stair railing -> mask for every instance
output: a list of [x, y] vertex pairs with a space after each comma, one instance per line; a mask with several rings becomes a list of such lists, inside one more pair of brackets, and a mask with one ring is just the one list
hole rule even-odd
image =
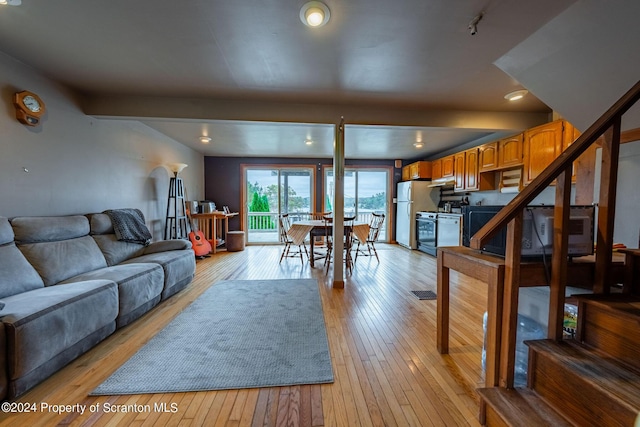
[[608, 279], [611, 275], [612, 263], [613, 230], [615, 213], [617, 174], [622, 117], [640, 98], [640, 80], [581, 135], [508, 204], [471, 238], [470, 247], [479, 250], [503, 227], [507, 226], [507, 244], [505, 256], [505, 264], [502, 329], [501, 334], [499, 383], [501, 387], [513, 388], [517, 323], [517, 317], [523, 214], [527, 205], [556, 179], [552, 260], [551, 270], [548, 338], [558, 340], [562, 339], [562, 327], [564, 316], [565, 289], [567, 266], [572, 165], [575, 160], [593, 144], [600, 139], [602, 148], [601, 182], [598, 209], [594, 293], [609, 293]]

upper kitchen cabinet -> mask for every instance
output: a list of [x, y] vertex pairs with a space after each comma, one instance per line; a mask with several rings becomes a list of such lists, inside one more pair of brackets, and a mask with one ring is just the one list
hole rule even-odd
[[523, 180], [525, 185], [529, 183], [534, 179], [550, 164], [560, 155], [563, 150], [563, 120], [558, 120], [524, 131], [524, 171]]
[[[565, 150], [580, 136], [581, 132], [576, 129], [571, 123], [564, 121], [563, 140], [563, 151]], [[576, 175], [577, 165], [578, 161], [574, 161], [572, 169], [572, 182], [576, 183]]]
[[498, 142], [492, 142], [483, 145], [479, 147], [478, 152], [478, 168], [480, 172], [490, 171], [496, 169], [498, 166], [498, 159], [499, 153]]
[[402, 179], [405, 180], [432, 179], [432, 166], [430, 161], [418, 161], [403, 167], [402, 172]]
[[[454, 155], [454, 190], [457, 191], [464, 190], [465, 188], [465, 152], [460, 152], [455, 154]], [[476, 157], [476, 163], [477, 161], [477, 155]], [[477, 170], [477, 163], [476, 168]]]
[[442, 163], [441, 166], [441, 170], [442, 174], [441, 178], [453, 178], [454, 176], [454, 155], [450, 155], [441, 159]]
[[438, 159], [431, 162], [432, 166], [432, 180], [436, 180], [442, 178], [442, 159]]
[[499, 168], [508, 168], [523, 165], [523, 141], [524, 135], [521, 133], [498, 141], [498, 162]]

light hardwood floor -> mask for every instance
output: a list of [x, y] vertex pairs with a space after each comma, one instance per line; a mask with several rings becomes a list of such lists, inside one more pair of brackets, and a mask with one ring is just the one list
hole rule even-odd
[[[278, 264], [281, 246], [248, 246], [245, 251], [233, 253], [222, 252], [198, 262], [196, 278], [188, 288], [161, 304], [135, 323], [120, 330], [22, 397], [17, 401], [35, 404], [37, 413], [0, 414], [0, 426], [51, 426], [58, 425], [87, 426], [260, 426], [264, 425], [299, 426], [477, 426], [478, 404], [474, 389], [483, 385], [483, 374], [481, 369], [482, 317], [486, 304], [486, 285], [451, 271], [451, 328], [450, 355], [442, 356], [435, 350], [436, 300], [420, 301], [411, 294], [411, 290], [436, 290], [436, 264], [434, 258], [393, 245], [379, 244], [380, 259], [359, 257], [352, 275], [347, 278], [344, 289], [332, 289], [332, 277], [321, 268], [312, 269], [295, 258], [286, 258]], [[87, 395], [205, 290], [219, 281], [229, 279], [276, 279], [280, 278], [317, 278], [322, 299], [335, 377], [334, 384], [188, 393], [94, 397]], [[41, 403], [52, 405], [86, 405], [85, 413], [56, 414], [42, 409]], [[90, 405], [120, 409], [122, 405], [140, 405], [140, 410], [131, 412], [90, 412]], [[167, 403], [167, 413], [153, 409]]]

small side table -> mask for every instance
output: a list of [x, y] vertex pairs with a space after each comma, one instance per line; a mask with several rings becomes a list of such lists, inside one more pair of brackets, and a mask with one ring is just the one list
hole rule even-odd
[[[225, 213], [221, 211], [215, 211], [210, 213], [192, 214], [191, 216], [198, 221], [198, 227], [203, 233], [206, 239], [210, 242], [212, 249], [212, 253], [216, 254], [218, 246], [223, 244], [228, 232], [228, 222], [229, 218], [236, 216], [238, 212], [230, 213]], [[218, 243], [218, 238], [220, 238], [220, 243]]]

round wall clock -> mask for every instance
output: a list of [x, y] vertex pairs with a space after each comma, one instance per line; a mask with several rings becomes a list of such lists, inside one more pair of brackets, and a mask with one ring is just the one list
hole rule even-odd
[[14, 101], [14, 105], [16, 109], [16, 119], [25, 125], [34, 126], [39, 125], [41, 116], [45, 113], [45, 105], [41, 98], [33, 92], [27, 91], [22, 91], [15, 94]]

